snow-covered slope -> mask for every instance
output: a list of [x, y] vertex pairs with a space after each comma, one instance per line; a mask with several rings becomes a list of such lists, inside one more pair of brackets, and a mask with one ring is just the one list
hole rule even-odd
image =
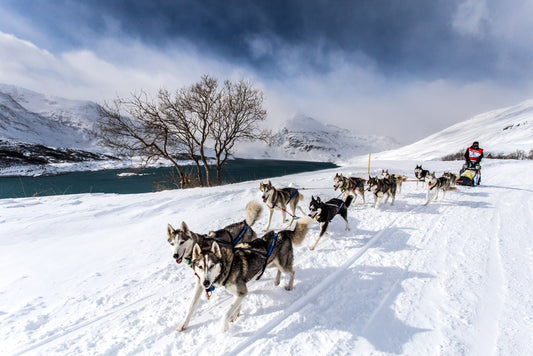
[[398, 147], [399, 145], [393, 138], [374, 135], [355, 135], [351, 131], [332, 125], [322, 123], [310, 117], [299, 115], [285, 122], [280, 129], [274, 132], [273, 139], [268, 145], [264, 145], [256, 143], [242, 146], [235, 155], [242, 157], [259, 157], [283, 159], [293, 159], [336, 162], [358, 155], [370, 152], [378, 152]]
[[393, 151], [381, 153], [375, 156], [384, 159], [389, 159], [400, 156], [406, 159], [418, 159], [422, 160], [439, 159], [446, 155], [464, 151], [475, 141], [479, 141], [480, 145], [485, 151], [485, 156], [489, 153], [495, 154], [516, 152], [518, 150], [524, 151], [527, 155], [533, 148], [533, 100], [528, 100], [514, 106], [484, 113], [440, 131], [412, 144]]
[[88, 101], [80, 101], [48, 96], [25, 89], [0, 83], [0, 138], [11, 141], [40, 144], [51, 147], [58, 147], [101, 152], [102, 148], [97, 146], [93, 127], [98, 115], [98, 104]]
[[[436, 202], [424, 207], [425, 191], [408, 181], [394, 204], [374, 209], [369, 195], [364, 206], [359, 198], [349, 210], [350, 232], [338, 217], [331, 222], [327, 235], [312, 252], [307, 247], [318, 236], [318, 225], [313, 225], [303, 245], [294, 248], [295, 284], [291, 292], [281, 286], [274, 286], [274, 270], [268, 270], [259, 281], [252, 281], [239, 318], [224, 335], [220, 333], [220, 319], [233, 297], [223, 288], [217, 288], [209, 301], [203, 296], [187, 330], [179, 334], [174, 331], [186, 313], [196, 280], [189, 266], [176, 264], [165, 237], [167, 222], [177, 226], [184, 220], [195, 232], [206, 233], [242, 219], [246, 202], [260, 199], [257, 181], [224, 186], [135, 195], [91, 194], [0, 200], [0, 354], [5, 355], [371, 355], [533, 355], [533, 239], [533, 196], [532, 165], [525, 161], [488, 161], [483, 168], [483, 186], [462, 187]], [[305, 191], [305, 211], [311, 194], [329, 198], [338, 196], [331, 188], [334, 174], [358, 175], [367, 173], [365, 161], [342, 169], [293, 175], [274, 179], [274, 185], [329, 189]], [[373, 173], [383, 168], [410, 176], [416, 162], [396, 160], [372, 162]], [[457, 162], [430, 161], [423, 164], [438, 172], [457, 169]], [[275, 211], [272, 228], [282, 229], [281, 214]], [[254, 228], [259, 232], [266, 225], [266, 210]]]

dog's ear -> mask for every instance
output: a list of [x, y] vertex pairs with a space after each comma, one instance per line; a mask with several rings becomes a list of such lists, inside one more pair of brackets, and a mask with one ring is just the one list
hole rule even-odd
[[213, 242], [213, 244], [211, 248], [211, 252], [217, 256], [219, 258], [223, 257], [222, 256], [220, 249], [220, 248], [217, 242]]
[[201, 254], [202, 253], [201, 248], [196, 242], [193, 249], [193, 253], [192, 258], [194, 260], [198, 259]]
[[189, 228], [187, 224], [183, 221], [182, 221], [180, 229], [182, 232], [189, 236], [191, 236], [191, 233]]
[[167, 240], [170, 244], [170, 242], [174, 237], [175, 231], [173, 227], [169, 224], [167, 224]]
[[321, 203], [321, 200], [319, 196], [318, 195], [316, 201], [319, 203]]

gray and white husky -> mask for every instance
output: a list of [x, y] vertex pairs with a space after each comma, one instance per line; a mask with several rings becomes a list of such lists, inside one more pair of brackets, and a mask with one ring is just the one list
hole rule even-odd
[[436, 178], [435, 171], [426, 175], [425, 180], [427, 189], [426, 196], [426, 201], [424, 205], [429, 204], [431, 200], [438, 200], [438, 193], [440, 189], [443, 193], [443, 200], [446, 192], [457, 189], [452, 185], [453, 177], [443, 175], [443, 176]]
[[[214, 287], [225, 287], [234, 297], [233, 301], [223, 316], [221, 322], [221, 331], [226, 332], [229, 327], [229, 322], [235, 321], [239, 316], [242, 302], [248, 293], [247, 283], [254, 279], [260, 279], [266, 267], [277, 267], [278, 271], [274, 284], [279, 285], [281, 272], [289, 274], [289, 281], [285, 287], [288, 291], [293, 288], [294, 275], [293, 262], [293, 245], [300, 245], [307, 233], [310, 221], [306, 219], [299, 219], [296, 224], [295, 231], [285, 230], [275, 233], [271, 231], [258, 239], [237, 244], [231, 253], [224, 253], [225, 247], [215, 241], [210, 247], [204, 248], [197, 244], [194, 245], [192, 259], [192, 267], [199, 280], [200, 287], [208, 290]], [[186, 327], [195, 308], [190, 308], [184, 322], [181, 326], [181, 331]], [[197, 301], [193, 301], [192, 305], [196, 307]], [[194, 295], [199, 299], [200, 293]]]
[[291, 210], [292, 216], [295, 216], [297, 207], [304, 214], [303, 210], [297, 204], [305, 198], [296, 188], [284, 188], [278, 189], [273, 186], [270, 180], [265, 184], [261, 181], [259, 188], [262, 194], [262, 199], [269, 210], [269, 214], [267, 226], [262, 231], [268, 231], [270, 227], [273, 212], [276, 207], [282, 211], [282, 223], [286, 222], [287, 205], [289, 205]]
[[[172, 251], [172, 255], [178, 264], [184, 261], [192, 268], [193, 250], [195, 245], [208, 248], [216, 242], [221, 246], [225, 254], [232, 253], [234, 246], [240, 242], [245, 242], [257, 239], [257, 235], [252, 227], [259, 217], [263, 207], [255, 201], [250, 201], [246, 207], [246, 217], [243, 221], [231, 224], [221, 229], [215, 231], [211, 231], [205, 235], [199, 234], [191, 231], [184, 221], [179, 229], [174, 229], [169, 223], [167, 226], [167, 240], [171, 246]], [[186, 319], [178, 326], [177, 331], [183, 331], [188, 324], [192, 313], [196, 306], [203, 290], [204, 290], [198, 279]]]
[[403, 182], [407, 180], [407, 177], [400, 174], [390, 174], [388, 170], [389, 169], [385, 170], [382, 170], [382, 178], [386, 178], [394, 180], [396, 184], [396, 192], [397, 194], [401, 194], [401, 189]]
[[376, 209], [378, 208], [380, 203], [384, 196], [386, 197], [385, 204], [391, 196], [392, 198], [391, 205], [393, 205], [395, 200], [396, 190], [396, 184], [393, 179], [383, 178], [380, 179], [376, 177], [370, 177], [368, 181], [368, 190], [372, 192], [374, 196], [374, 204]]
[[174, 229], [169, 223], [167, 226], [167, 239], [171, 247], [173, 253], [173, 257], [179, 265], [184, 259], [189, 266], [192, 258], [192, 250], [195, 243], [199, 243], [201, 245], [207, 238], [207, 242], [215, 240], [234, 245], [240, 241], [249, 241], [257, 238], [257, 233], [251, 228], [260, 216], [262, 211], [262, 207], [257, 201], [251, 201], [246, 205], [245, 220], [231, 224], [221, 229], [215, 231], [211, 231], [206, 235], [197, 234], [191, 231], [184, 221], [179, 229]]
[[341, 174], [336, 174], [334, 178], [334, 190], [339, 189], [343, 194], [342, 198], [345, 202], [348, 197], [352, 194], [354, 201], [357, 197], [356, 193], [360, 195], [364, 204], [365, 203], [364, 188], [366, 180], [362, 178], [358, 177], [345, 177]]

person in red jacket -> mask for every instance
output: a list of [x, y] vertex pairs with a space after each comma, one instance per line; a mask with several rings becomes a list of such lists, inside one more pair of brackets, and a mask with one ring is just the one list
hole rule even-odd
[[474, 141], [472, 145], [468, 148], [467, 149], [464, 156], [466, 161], [467, 167], [474, 167], [478, 166], [480, 162], [483, 157], [483, 149], [479, 148], [479, 145], [478, 141]]

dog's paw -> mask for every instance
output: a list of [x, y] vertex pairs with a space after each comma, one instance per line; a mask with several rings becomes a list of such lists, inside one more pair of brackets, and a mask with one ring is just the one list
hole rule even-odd
[[229, 323], [227, 322], [223, 322], [221, 328], [221, 332], [224, 333], [228, 331], [229, 327]]
[[183, 323], [181, 324], [177, 327], [176, 332], [181, 332], [185, 330], [186, 326], [187, 325], [184, 325]]
[[293, 286], [291, 285], [286, 285], [285, 288], [288, 292], [289, 291], [293, 289]]
[[230, 320], [230, 322], [234, 322], [239, 318], [240, 314], [240, 312], [236, 312]]

